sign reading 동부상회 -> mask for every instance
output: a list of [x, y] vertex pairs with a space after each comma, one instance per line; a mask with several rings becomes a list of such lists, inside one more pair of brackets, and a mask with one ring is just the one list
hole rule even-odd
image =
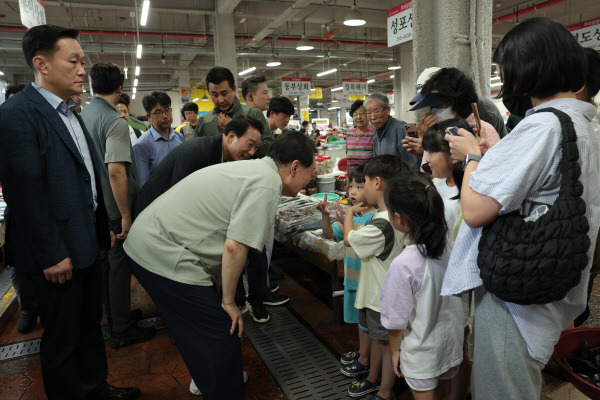
[[282, 96], [301, 96], [303, 95], [310, 96], [311, 92], [311, 82], [310, 78], [282, 78]]
[[36, 26], [46, 24], [45, 9], [44, 10], [43, 0], [19, 0], [19, 7], [21, 22], [23, 25], [29, 29]]
[[567, 27], [575, 37], [579, 43], [583, 47], [589, 47], [594, 49], [600, 52], [600, 17], [592, 20], [582, 22], [578, 24]]
[[399, 44], [412, 40], [413, 34], [412, 4], [412, 0], [410, 0], [388, 11], [387, 17], [388, 47], [392, 47]]

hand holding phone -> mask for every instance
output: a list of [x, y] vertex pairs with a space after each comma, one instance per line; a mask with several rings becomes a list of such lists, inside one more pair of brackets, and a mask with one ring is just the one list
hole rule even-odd
[[458, 133], [459, 128], [457, 127], [448, 127], [447, 129], [446, 127], [445, 133], [448, 134], [455, 136], [461, 136]]
[[405, 129], [407, 133], [407, 136], [415, 138], [418, 138], [418, 128], [416, 124], [412, 123], [409, 123], [405, 124]]

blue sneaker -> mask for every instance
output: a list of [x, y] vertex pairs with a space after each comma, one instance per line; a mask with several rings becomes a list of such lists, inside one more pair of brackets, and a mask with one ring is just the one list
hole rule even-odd
[[344, 375], [351, 377], [355, 377], [369, 373], [370, 368], [368, 365], [366, 366], [362, 364], [356, 359], [353, 363], [344, 365], [340, 368], [340, 372]]
[[348, 392], [349, 396], [354, 397], [360, 397], [365, 395], [369, 393], [378, 391], [380, 387], [380, 382], [373, 383], [369, 381], [366, 378], [362, 380], [353, 382], [349, 387]]
[[389, 399], [386, 399], [382, 397], [377, 394], [370, 399], [369, 400], [396, 400], [396, 396], [393, 394], [391, 395]]
[[345, 353], [341, 356], [340, 361], [344, 365], [353, 363], [354, 361], [358, 360], [358, 359], [360, 355], [357, 349], [349, 352]]

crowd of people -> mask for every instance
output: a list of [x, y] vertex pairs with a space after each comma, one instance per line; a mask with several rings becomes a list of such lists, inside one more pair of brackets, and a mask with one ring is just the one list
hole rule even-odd
[[[375, 92], [350, 107], [353, 124], [346, 137], [349, 209], [321, 202], [323, 237], [345, 243], [344, 321], [357, 325], [359, 349], [342, 354], [340, 373], [357, 379], [347, 389], [352, 398], [372, 394], [371, 400], [392, 400], [395, 380], [403, 377], [416, 399], [486, 399], [531, 399], [541, 397], [541, 372], [563, 330], [584, 320], [596, 266], [592, 264], [600, 221], [599, 152], [600, 114], [592, 101], [600, 89], [600, 54], [581, 47], [565, 27], [546, 18], [532, 18], [517, 25], [501, 40], [494, 54], [504, 85], [500, 96], [518, 122], [508, 128], [491, 100], [478, 96], [473, 81], [457, 68], [429, 68], [419, 77], [411, 111], [426, 110], [414, 125], [393, 117], [387, 95]], [[245, 105], [238, 100], [234, 75], [221, 65], [210, 69], [205, 82], [215, 109], [199, 116], [197, 104], [185, 103], [180, 112], [186, 123], [174, 129], [170, 96], [154, 91], [141, 100], [150, 126], [130, 115], [130, 98], [123, 92], [124, 76], [118, 64], [97, 62], [89, 71], [94, 98], [79, 111], [76, 98], [83, 91], [85, 57], [75, 29], [40, 24], [23, 35], [23, 53], [35, 76], [32, 84], [11, 86], [0, 109], [0, 179], [7, 205], [6, 257], [22, 311], [19, 332], [34, 330], [39, 316], [44, 329], [40, 353], [45, 391], [49, 399], [128, 399], [140, 396], [140, 388], [110, 386], [101, 321], [103, 305], [108, 319], [111, 347], [119, 348], [153, 339], [155, 328], [138, 326], [142, 311], [131, 308], [130, 289], [132, 273], [154, 301], [193, 379], [189, 390], [208, 399], [244, 399], [241, 342], [245, 311], [259, 324], [271, 318], [265, 305], [284, 305], [290, 298], [278, 293], [277, 276], [269, 270], [277, 206], [281, 196], [295, 197], [312, 179], [320, 131], [306, 122], [300, 131], [285, 130], [295, 109], [288, 97], [270, 96], [265, 77], [253, 76], [241, 83]], [[579, 279], [556, 301], [517, 303], [500, 294], [479, 273], [487, 268], [479, 245], [492, 226], [515, 214], [526, 221], [541, 217], [560, 198], [566, 175], [580, 183], [576, 196], [582, 199], [588, 261]], [[565, 175], [566, 152], [579, 167]], [[506, 235], [495, 238], [500, 247], [516, 246]]]

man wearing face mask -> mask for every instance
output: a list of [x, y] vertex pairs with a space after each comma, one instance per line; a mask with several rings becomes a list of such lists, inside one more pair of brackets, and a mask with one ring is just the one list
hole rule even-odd
[[[453, 118], [464, 119], [472, 128], [478, 128], [476, 118], [472, 112], [472, 103], [477, 103], [478, 99], [473, 81], [461, 71], [455, 68], [442, 68], [431, 76], [422, 87], [421, 92], [412, 100], [418, 102], [409, 111], [414, 111], [426, 107], [430, 107], [430, 112], [421, 119], [421, 130], [426, 131], [432, 124]], [[481, 120], [481, 132], [477, 132], [492, 145], [500, 141], [500, 136], [494, 127], [488, 122]]]

